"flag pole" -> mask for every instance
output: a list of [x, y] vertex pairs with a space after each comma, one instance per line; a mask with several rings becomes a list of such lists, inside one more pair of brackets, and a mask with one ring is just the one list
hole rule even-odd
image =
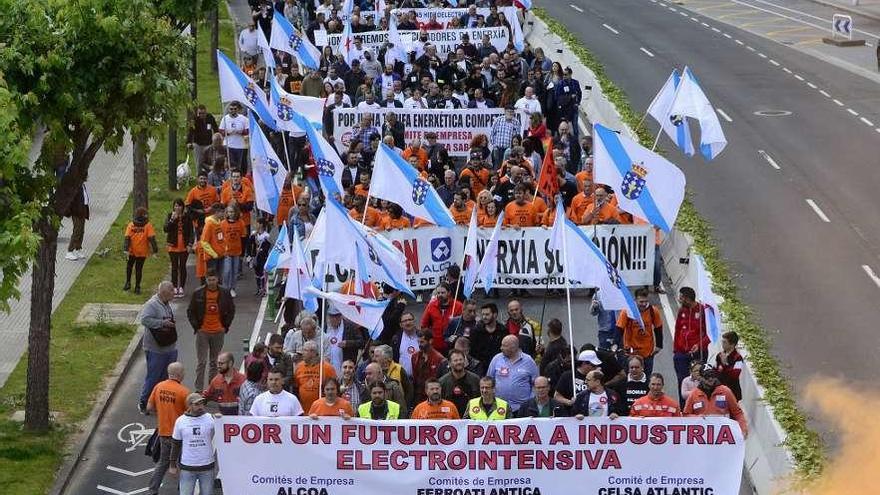
[[653, 145], [651, 149], [652, 153], [656, 148], [663, 130], [662, 125], [660, 129], [661, 130], [659, 130], [655, 139]]
[[[321, 326], [319, 334], [319, 384], [318, 399], [322, 398], [323, 390], [323, 384], [324, 342], [324, 332], [326, 328], [326, 317], [328, 300], [324, 298], [322, 306]], [[327, 280], [326, 275], [329, 271], [329, 263], [325, 263], [325, 270], [323, 278], [322, 290], [327, 293]]]
[[[574, 349], [573, 327], [572, 322], [571, 299], [570, 291], [571, 293], [570, 282], [563, 268], [563, 274], [565, 285], [567, 308], [569, 343], [571, 349]], [[570, 365], [572, 376], [572, 400], [574, 400], [577, 394], [576, 391], [575, 359], [577, 358], [572, 350], [572, 356]], [[568, 265], [567, 252], [567, 236], [565, 231], [568, 227], [563, 223], [562, 225], [563, 231], [562, 239], [563, 249], [563, 257], [564, 265]]]
[[368, 210], [369, 207], [370, 193], [368, 188], [364, 204], [364, 211], [362, 216], [361, 223], [364, 226], [366, 226], [365, 223]]

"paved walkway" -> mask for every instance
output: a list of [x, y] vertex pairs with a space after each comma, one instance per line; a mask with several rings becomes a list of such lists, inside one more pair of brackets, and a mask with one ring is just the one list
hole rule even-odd
[[[90, 196], [90, 218], [86, 225], [83, 250], [87, 258], [79, 261], [69, 261], [64, 258], [72, 228], [69, 220], [63, 221], [59, 235], [56, 262], [55, 290], [52, 307], [54, 311], [67, 293], [90, 257], [94, 252], [124, 205], [132, 189], [132, 151], [130, 139], [126, 139], [118, 153], [112, 154], [100, 151], [90, 167], [91, 180], [86, 183]], [[22, 278], [19, 284], [21, 299], [11, 302], [9, 314], [0, 313], [0, 387], [2, 387], [26, 350], [30, 318], [31, 274], [30, 269]]]
[[880, 20], [880, 0], [810, 0], [816, 3], [832, 7], [840, 8], [840, 9], [862, 15], [873, 19]]

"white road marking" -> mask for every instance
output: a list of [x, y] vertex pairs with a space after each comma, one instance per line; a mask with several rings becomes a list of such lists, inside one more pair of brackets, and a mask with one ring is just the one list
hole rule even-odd
[[612, 27], [607, 24], [604, 24], [603, 22], [602, 26], [616, 35], [619, 35], [619, 31], [618, 31]]
[[[260, 332], [267, 307], [268, 300], [268, 296], [262, 298], [258, 310], [257, 316], [252, 329], [252, 333], [249, 342], [249, 349], [252, 349], [256, 343]], [[243, 360], [240, 366], [240, 372], [245, 372]]]
[[581, 8], [573, 4], [570, 4], [570, 6], [572, 9], [577, 11], [581, 13], [584, 13], [584, 10]]
[[740, 45], [744, 45], [744, 44], [741, 40], [737, 39], [733, 40], [738, 44]]
[[787, 73], [791, 74], [792, 72], [791, 70], [786, 67], [784, 67], [781, 69]]
[[116, 467], [117, 466], [108, 465], [106, 468], [107, 470], [112, 471], [132, 477], [137, 477], [149, 473], [153, 472], [155, 468], [150, 468], [142, 471], [134, 472], [126, 470], [125, 469]]
[[804, 81], [804, 78], [801, 76], [797, 74], [794, 74], [794, 76], [797, 80], [802, 81]]
[[806, 203], [811, 207], [816, 214], [823, 222], [830, 223], [830, 219], [827, 216], [816, 203], [813, 199], [806, 199]]
[[877, 276], [869, 265], [862, 265], [862, 268], [871, 280], [879, 287], [880, 287], [880, 277]]
[[146, 492], [150, 489], [147, 487], [128, 492], [125, 492], [111, 488], [106, 487], [102, 485], [97, 485], [96, 489], [115, 495], [134, 495]]
[[691, 20], [694, 22], [699, 22], [699, 19], [695, 17], [691, 17]]
[[859, 113], [854, 110], [850, 108], [847, 108], [847, 112], [854, 116], [859, 116]]
[[730, 34], [726, 33], [722, 33], [724, 37], [729, 38], [727, 39], [732, 39], [732, 36]]
[[[794, 13], [820, 21], [824, 23], [827, 22], [827, 19], [794, 9], [775, 4], [774, 3], [762, 0], [752, 0], [754, 1], [783, 10]], [[736, 3], [775, 14], [776, 15], [807, 24], [805, 21], [788, 17], [778, 13], [761, 9], [753, 5], [733, 0], [732, 1]], [[880, 35], [867, 32], [855, 29], [854, 31], [871, 36], [873, 38], [880, 38]], [[809, 24], [824, 30], [828, 27], [821, 27]]]
[[706, 23], [705, 22], [701, 22], [701, 25], [707, 28], [711, 27]]
[[768, 58], [766, 55], [760, 52], [758, 54], [759, 57], [764, 58]]
[[746, 49], [753, 52], [756, 51], [754, 47], [747, 45], [746, 44]]
[[683, 11], [678, 13], [680, 14], [680, 15], [687, 18], [688, 16], [689, 15], [685, 12]]
[[834, 103], [838, 105], [839, 106], [844, 106], [844, 103], [837, 99], [833, 99]]
[[778, 67], [779, 66], [780, 66], [779, 62], [778, 62], [773, 59], [769, 59], [769, 62], [773, 65]]
[[647, 55], [653, 58], [655, 55], [644, 47], [640, 47], [640, 50]]
[[711, 27], [711, 30], [717, 33], [720, 33], [721, 32], [720, 29], [719, 29], [715, 27]]
[[777, 170], [780, 170], [781, 168], [775, 161], [766, 151], [762, 150], [758, 150], [758, 153], [768, 162], [770, 166]]
[[670, 6], [671, 7], [668, 7], [669, 10], [673, 12], [678, 12], [678, 10]]
[[880, 133], [880, 128], [875, 128], [875, 131], [878, 133]]
[[875, 126], [874, 125], [873, 122], [869, 120], [864, 117], [860, 117], [860, 120], [867, 125], [871, 127]]
[[813, 89], [817, 89], [817, 86], [814, 84], [810, 82], [806, 82], [806, 83], [809, 87]]
[[819, 90], [820, 94], [821, 94], [826, 97], [829, 98], [831, 97], [829, 93], [828, 93], [824, 90]]
[[720, 108], [716, 108], [717, 113], [723, 117], [727, 122], [733, 122], [732, 118], [725, 112]]

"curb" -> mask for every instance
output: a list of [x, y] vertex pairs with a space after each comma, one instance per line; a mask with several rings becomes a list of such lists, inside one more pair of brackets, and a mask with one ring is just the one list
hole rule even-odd
[[880, 21], [880, 14], [876, 14], [865, 12], [864, 10], [849, 6], [844, 5], [828, 0], [808, 0], [814, 3], [827, 7], [837, 9], [851, 14], [858, 15], [871, 20]]
[[[55, 480], [48, 495], [61, 495], [66, 489], [82, 457], [83, 452], [90, 443], [95, 433], [97, 423], [103, 418], [107, 411], [121, 379], [125, 377], [132, 363], [135, 352], [139, 349], [144, 329], [142, 325], [138, 324], [136, 332], [114, 368], [107, 377], [101, 391], [95, 398], [95, 404], [90, 414], [85, 421], [76, 426], [79, 431], [65, 453], [63, 462], [55, 475]], [[141, 311], [137, 317], [138, 322], [141, 317]]]

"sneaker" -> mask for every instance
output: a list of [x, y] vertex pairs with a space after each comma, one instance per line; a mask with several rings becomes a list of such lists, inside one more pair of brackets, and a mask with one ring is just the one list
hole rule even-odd
[[84, 254], [82, 249], [79, 249], [75, 251], [75, 253], [78, 259], [85, 259], [86, 257], [86, 255]]
[[236, 297], [237, 297], [236, 291], [233, 289], [231, 289], [230, 292], [231, 297], [235, 298]]
[[65, 256], [65, 260], [75, 261], [79, 259], [75, 251], [68, 251]]
[[145, 415], [149, 415], [149, 411], [146, 409], [146, 405], [138, 401], [137, 407], [140, 414]]

